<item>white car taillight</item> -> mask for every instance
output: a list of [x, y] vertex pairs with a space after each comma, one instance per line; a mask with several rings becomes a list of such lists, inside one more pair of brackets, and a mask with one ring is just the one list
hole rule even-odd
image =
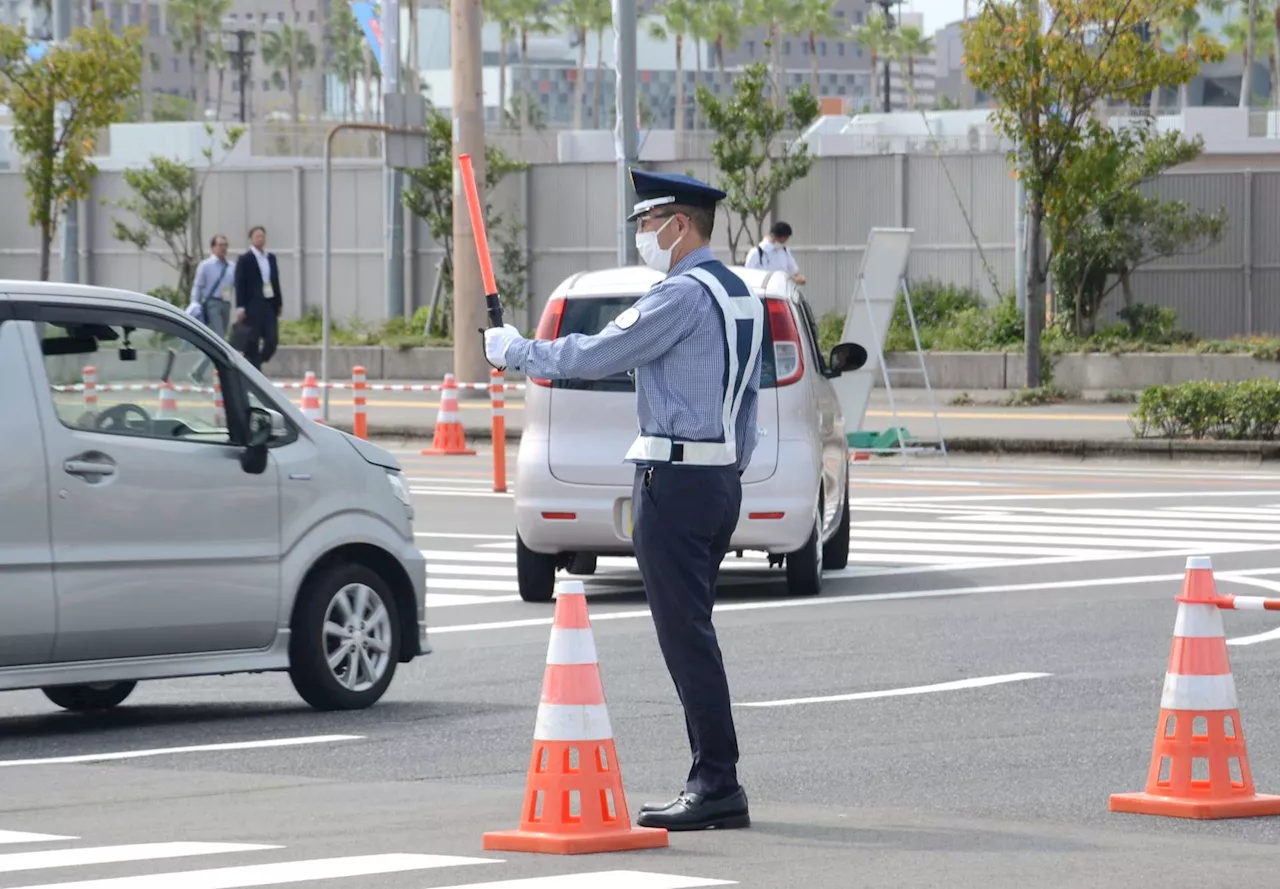
[[774, 350], [776, 385], [780, 387], [794, 383], [802, 377], [804, 369], [803, 355], [800, 340], [800, 336], [788, 303], [782, 299], [766, 298], [765, 303]]

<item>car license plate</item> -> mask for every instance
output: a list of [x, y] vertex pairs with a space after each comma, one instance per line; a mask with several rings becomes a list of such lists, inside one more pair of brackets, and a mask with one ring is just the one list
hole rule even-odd
[[624, 533], [627, 538], [633, 537], [633, 513], [632, 502], [629, 498], [622, 501], [622, 510]]

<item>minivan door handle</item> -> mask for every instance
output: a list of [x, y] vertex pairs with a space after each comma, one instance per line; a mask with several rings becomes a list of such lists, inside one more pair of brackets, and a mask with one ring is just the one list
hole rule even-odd
[[64, 470], [67, 474], [88, 479], [116, 475], [116, 465], [105, 455], [95, 454], [93, 455], [83, 455], [79, 457], [70, 459], [64, 462]]

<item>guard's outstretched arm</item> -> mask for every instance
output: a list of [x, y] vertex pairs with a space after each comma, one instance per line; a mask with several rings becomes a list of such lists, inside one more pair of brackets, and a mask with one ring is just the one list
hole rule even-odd
[[505, 352], [506, 365], [531, 377], [546, 379], [598, 379], [644, 366], [668, 351], [692, 332], [710, 302], [699, 299], [689, 299], [687, 286], [682, 288], [666, 280], [655, 286], [630, 309], [623, 312], [596, 335], [571, 334], [551, 341], [514, 340]]

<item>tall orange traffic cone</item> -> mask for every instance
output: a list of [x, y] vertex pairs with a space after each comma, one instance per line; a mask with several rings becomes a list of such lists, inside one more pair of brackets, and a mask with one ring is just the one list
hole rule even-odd
[[542, 694], [535, 725], [534, 742], [519, 830], [484, 833], [484, 850], [570, 854], [624, 851], [668, 846], [667, 830], [632, 826], [610, 724], [582, 582], [564, 580], [558, 584], [554, 622], [550, 637]]
[[306, 371], [303, 384], [301, 411], [308, 418], [316, 422], [323, 422], [322, 408], [320, 403], [318, 382], [313, 371]]
[[[1251, 773], [1210, 558], [1189, 557], [1187, 563], [1178, 610], [1145, 792], [1114, 794], [1110, 796], [1110, 811], [1198, 819], [1215, 819], [1280, 814], [1280, 796], [1256, 794]], [[1231, 774], [1234, 763], [1239, 777]]]
[[175, 387], [171, 381], [166, 380], [161, 382], [160, 387], [159, 407], [157, 415], [158, 418], [174, 418], [177, 414], [177, 404]]
[[454, 374], [447, 374], [444, 380], [441, 403], [434, 432], [432, 446], [421, 451], [421, 455], [474, 455], [477, 451], [466, 447], [464, 430], [460, 420], [457, 398], [457, 389]]

